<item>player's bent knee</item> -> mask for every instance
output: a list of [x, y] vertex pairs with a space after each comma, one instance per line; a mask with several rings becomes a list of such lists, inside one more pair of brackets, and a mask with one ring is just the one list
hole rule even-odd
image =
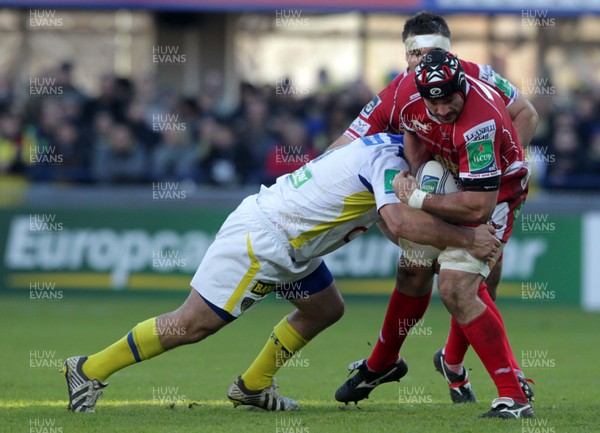
[[420, 268], [406, 267], [399, 264], [397, 274], [396, 283], [396, 287], [399, 292], [409, 296], [424, 296], [432, 290], [433, 280], [433, 272], [432, 268]]
[[169, 314], [170, 323], [186, 329], [185, 336], [186, 342], [191, 343], [200, 341], [213, 334], [228, 323], [221, 318], [211, 309], [197, 292], [194, 289], [183, 305], [173, 312]]
[[345, 305], [343, 300], [340, 300], [332, 306], [329, 310], [328, 317], [330, 324], [332, 324], [336, 322], [342, 318], [344, 314], [345, 310]]
[[315, 323], [318, 323], [326, 327], [338, 321], [344, 315], [345, 307], [344, 301], [335, 285], [333, 284], [327, 288], [311, 296], [304, 300], [300, 300], [293, 302], [302, 316], [307, 318]]
[[334, 298], [329, 302], [323, 305], [323, 308], [320, 308], [318, 312], [314, 311], [315, 315], [319, 318], [315, 320], [321, 321], [324, 325], [329, 326], [335, 323], [343, 317], [345, 310], [345, 306], [344, 302], [341, 298], [337, 299]]

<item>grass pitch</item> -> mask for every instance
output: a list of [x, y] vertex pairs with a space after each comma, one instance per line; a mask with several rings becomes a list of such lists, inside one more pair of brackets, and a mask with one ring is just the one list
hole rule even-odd
[[292, 307], [283, 301], [267, 300], [238, 320], [204, 342], [176, 349], [155, 359], [123, 370], [112, 376], [94, 414], [74, 414], [67, 411], [66, 384], [58, 370], [64, 359], [72, 355], [93, 353], [120, 338], [137, 322], [177, 307], [188, 294], [80, 294], [65, 292], [61, 300], [30, 300], [28, 291], [0, 296], [0, 323], [2, 327], [2, 368], [0, 372], [0, 432], [76, 433], [85, 432], [237, 432], [308, 433], [331, 432], [503, 432], [587, 433], [600, 431], [600, 378], [597, 361], [600, 357], [600, 315], [588, 314], [550, 302], [528, 306], [500, 303], [517, 359], [525, 366], [526, 373], [536, 381], [536, 420], [478, 420], [477, 415], [488, 410], [490, 402], [496, 396], [493, 383], [471, 350], [466, 361], [479, 404], [457, 406], [450, 403], [447, 387], [432, 365], [432, 355], [445, 341], [449, 316], [439, 302], [433, 302], [423, 322], [416, 327], [402, 350], [410, 372], [400, 383], [385, 384], [371, 393], [371, 397], [357, 406], [342, 406], [333, 399], [334, 390], [347, 378], [346, 364], [368, 355], [377, 337], [388, 299], [348, 299], [345, 317], [295, 356], [277, 375], [281, 393], [298, 400], [303, 410], [291, 413], [277, 413], [234, 409], [226, 398], [226, 391], [232, 380], [248, 366], [263, 345], [273, 326]]

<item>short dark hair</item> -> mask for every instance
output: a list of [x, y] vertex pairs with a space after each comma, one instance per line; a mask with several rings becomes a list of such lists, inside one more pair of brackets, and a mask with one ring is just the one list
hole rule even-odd
[[413, 16], [405, 22], [402, 34], [403, 43], [411, 35], [440, 34], [449, 38], [451, 37], [451, 32], [447, 23], [442, 16], [426, 11], [422, 11]]

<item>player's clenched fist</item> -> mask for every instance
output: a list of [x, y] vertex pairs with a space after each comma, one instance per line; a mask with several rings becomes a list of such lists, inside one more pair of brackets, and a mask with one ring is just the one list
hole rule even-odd
[[392, 184], [394, 191], [397, 197], [404, 203], [408, 203], [410, 197], [412, 193], [418, 186], [415, 178], [410, 174], [409, 170], [403, 170], [394, 177]]

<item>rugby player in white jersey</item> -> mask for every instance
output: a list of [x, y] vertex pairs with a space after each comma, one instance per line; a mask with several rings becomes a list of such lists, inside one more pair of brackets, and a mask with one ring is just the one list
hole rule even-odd
[[293, 400], [279, 395], [272, 379], [282, 363], [343, 315], [344, 303], [331, 274], [320, 257], [344, 245], [379, 221], [384, 220], [392, 235], [443, 249], [448, 246], [464, 248], [479, 259], [488, 260], [497, 254], [500, 242], [494, 235], [495, 229], [487, 225], [471, 228], [454, 226], [422, 211], [400, 203], [393, 190], [392, 181], [396, 174], [409, 167], [403, 158], [403, 148], [400, 136], [379, 134], [363, 138], [325, 154], [292, 173], [279, 177], [274, 185], [246, 198], [224, 223], [206, 254], [191, 282], [192, 290], [186, 301], [176, 310], [137, 324], [128, 334], [107, 348], [91, 356], [74, 356], [67, 359], [63, 371], [67, 380], [70, 411], [92, 412], [109, 376], [122, 368], [154, 357], [178, 346], [198, 342], [216, 332], [251, 308], [273, 291], [282, 292], [296, 308], [277, 324], [261, 352], [246, 372], [238, 377], [229, 388], [228, 397], [236, 405], [248, 405], [270, 410], [297, 410], [299, 405]]

